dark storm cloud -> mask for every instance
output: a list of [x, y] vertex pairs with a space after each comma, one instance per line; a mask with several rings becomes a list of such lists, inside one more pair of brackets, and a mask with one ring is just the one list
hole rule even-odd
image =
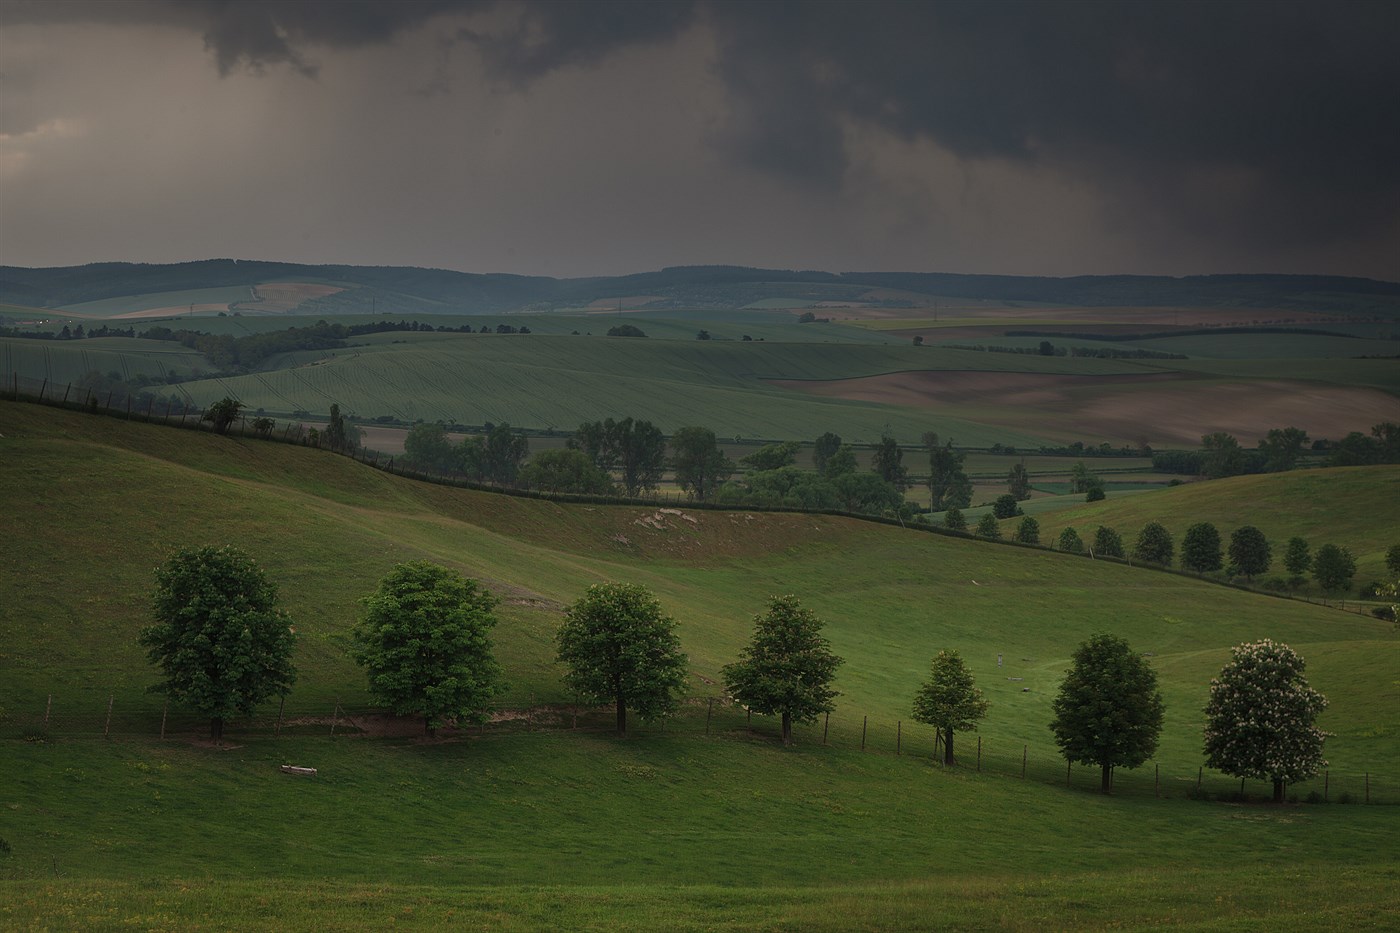
[[1393, 221], [1400, 203], [1400, 5], [1383, 3], [973, 3], [913, 4], [716, 4], [710, 9], [721, 34], [721, 68], [736, 97], [732, 144], [760, 165], [784, 167], [810, 179], [839, 185], [847, 151], [837, 125], [843, 118], [936, 142], [962, 156], [1044, 163], [1092, 177], [1191, 224], [1232, 223], [1258, 237], [1304, 238]]

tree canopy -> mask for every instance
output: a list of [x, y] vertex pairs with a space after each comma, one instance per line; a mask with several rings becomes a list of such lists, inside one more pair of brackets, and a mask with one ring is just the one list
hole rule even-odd
[[1296, 587], [1302, 584], [1312, 567], [1312, 559], [1308, 542], [1304, 538], [1295, 536], [1289, 539], [1284, 556], [1284, 566], [1289, 574], [1289, 584]]
[[1030, 544], [1038, 544], [1040, 539], [1039, 535], [1040, 529], [1038, 519], [1028, 515], [1023, 517], [1016, 530], [1013, 537], [1015, 541]]
[[156, 623], [140, 632], [139, 644], [148, 649], [148, 659], [160, 668], [165, 680], [152, 689], [210, 719], [212, 740], [221, 740], [224, 721], [234, 714], [250, 715], [257, 706], [274, 695], [286, 695], [297, 677], [290, 658], [296, 638], [287, 614], [276, 607], [278, 590], [246, 552], [231, 546], [177, 550], [157, 571], [152, 613]]
[[211, 422], [215, 432], [221, 434], [227, 433], [229, 427], [239, 416], [243, 406], [241, 402], [230, 397], [224, 397], [210, 405], [203, 415], [201, 420]]
[[1133, 550], [1134, 559], [1157, 564], [1167, 567], [1171, 566], [1174, 554], [1174, 543], [1171, 535], [1164, 525], [1154, 520], [1147, 523], [1140, 532]]
[[499, 667], [494, 658], [489, 633], [497, 621], [493, 610], [499, 601], [479, 584], [456, 572], [423, 559], [399, 564], [382, 579], [374, 592], [363, 599], [364, 615], [352, 631], [355, 660], [367, 670], [370, 694], [397, 715], [422, 715], [426, 732], [431, 735], [444, 721], [480, 720], [501, 688]]
[[842, 447], [842, 440], [840, 436], [832, 432], [826, 432], [815, 440], [813, 455], [813, 465], [815, 470], [820, 473], [825, 471], [827, 460]]
[[1073, 553], [1083, 553], [1084, 547], [1081, 537], [1073, 527], [1068, 527], [1062, 530], [1057, 540], [1057, 549], [1064, 552]]
[[1111, 790], [1112, 772], [1117, 766], [1138, 767], [1155, 753], [1163, 719], [1164, 705], [1154, 669], [1122, 639], [1108, 634], [1098, 634], [1081, 644], [1073, 656], [1073, 662], [1052, 704], [1055, 717], [1050, 727], [1063, 754], [1070, 761], [1100, 766], [1102, 790], [1105, 794]]
[[1231, 572], [1242, 575], [1251, 580], [1255, 576], [1265, 573], [1271, 564], [1271, 547], [1262, 532], [1254, 526], [1242, 526], [1232, 533], [1228, 550]]
[[1222, 565], [1221, 544], [1218, 530], [1210, 522], [1198, 522], [1188, 528], [1183, 539], [1181, 558], [1181, 568], [1201, 573], [1220, 570]]
[[1319, 587], [1329, 593], [1344, 591], [1350, 587], [1356, 569], [1355, 560], [1348, 549], [1332, 544], [1325, 544], [1318, 548], [1313, 558], [1312, 570], [1313, 576]]
[[592, 702], [615, 703], [617, 734], [626, 735], [627, 709], [632, 708], [645, 721], [664, 718], [676, 712], [686, 683], [687, 659], [675, 634], [675, 621], [664, 613], [657, 599], [646, 587], [633, 584], [609, 583], [590, 585], [583, 596], [565, 611], [565, 620], [556, 636], [557, 660], [568, 668], [563, 678], [567, 686]]
[[602, 421], [582, 423], [567, 443], [570, 448], [582, 450], [602, 471], [609, 472], [616, 470], [620, 473], [621, 485], [629, 496], [635, 496], [657, 487], [664, 472], [666, 461], [666, 442], [661, 430], [650, 422], [629, 417], [616, 422], [612, 417]]
[[1092, 555], [1100, 557], [1110, 557], [1123, 558], [1125, 553], [1121, 537], [1113, 528], [1101, 525], [1096, 529], [1092, 544]]
[[1305, 662], [1291, 647], [1267, 639], [1234, 647], [1231, 660], [1211, 683], [1204, 743], [1207, 765], [1234, 776], [1272, 781], [1274, 802], [1282, 802], [1284, 785], [1312, 777], [1328, 763], [1322, 757], [1322, 747], [1327, 734], [1313, 724], [1328, 703], [1324, 696], [1310, 687], [1303, 675]]
[[931, 498], [930, 510], [935, 512], [955, 508], [967, 508], [972, 502], [973, 487], [963, 468], [967, 454], [953, 449], [953, 441], [950, 437], [945, 444], [940, 444], [938, 433], [928, 431], [922, 438], [929, 455], [930, 469], [929, 483]]
[[976, 729], [976, 723], [987, 715], [988, 704], [980, 689], [975, 686], [974, 678], [957, 651], [942, 650], [932, 659], [930, 677], [915, 694], [913, 705], [914, 720], [934, 726], [942, 732], [944, 741], [944, 763], [954, 765], [954, 732]]
[[872, 469], [881, 479], [895, 487], [902, 492], [908, 486], [908, 471], [902, 464], [903, 452], [893, 436], [885, 435], [876, 447], [872, 459]]
[[714, 432], [706, 427], [679, 427], [671, 438], [671, 446], [674, 454], [673, 462], [677, 484], [694, 498], [702, 501], [714, 496], [718, 489], [734, 473], [735, 465], [720, 449]]
[[613, 490], [613, 483], [610, 475], [596, 466], [582, 450], [564, 448], [543, 450], [533, 455], [520, 471], [519, 481], [529, 488], [550, 492], [595, 494], [607, 494]]
[[995, 540], [999, 540], [1002, 536], [1000, 528], [995, 515], [989, 512], [982, 515], [977, 524], [974, 532], [977, 536]]
[[730, 696], [750, 709], [764, 715], [781, 715], [782, 743], [790, 746], [792, 723], [813, 722], [818, 714], [831, 711], [838, 692], [829, 685], [843, 660], [832, 653], [828, 641], [821, 634], [823, 623], [813, 612], [801, 606], [796, 595], [770, 596], [768, 611], [754, 618], [754, 629], [750, 642], [741, 650], [739, 660], [723, 667], [721, 673]]

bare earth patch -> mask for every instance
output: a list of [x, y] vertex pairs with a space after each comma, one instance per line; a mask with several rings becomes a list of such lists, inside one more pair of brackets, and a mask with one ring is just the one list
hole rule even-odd
[[281, 313], [293, 311], [303, 302], [343, 291], [343, 287], [308, 283], [287, 283], [280, 282], [257, 285], [252, 288], [254, 300], [237, 302], [235, 306], [237, 310], [271, 313]]
[[969, 420], [1008, 426], [1066, 440], [1148, 441], [1154, 446], [1196, 446], [1204, 434], [1224, 430], [1250, 446], [1271, 427], [1298, 426], [1314, 437], [1338, 438], [1353, 430], [1367, 433], [1372, 425], [1395, 418], [1396, 398], [1377, 390], [1282, 380], [1224, 381], [1174, 373], [1098, 376], [978, 372], [926, 371], [827, 381], [772, 381], [776, 385], [820, 396], [928, 409], [958, 406], [964, 409], [950, 413]]

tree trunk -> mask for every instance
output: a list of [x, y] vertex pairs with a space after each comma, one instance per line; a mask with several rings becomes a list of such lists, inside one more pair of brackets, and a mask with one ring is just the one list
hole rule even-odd
[[944, 754], [944, 764], [947, 766], [953, 766], [955, 762], [953, 749], [954, 747], [954, 730], [948, 727], [945, 731]]
[[435, 731], [431, 723], [431, 719], [429, 716], [425, 716], [424, 722], [425, 726], [425, 736], [431, 737], [435, 735]]
[[1285, 785], [1282, 779], [1275, 778], [1273, 781], [1273, 802], [1281, 805], [1284, 801], [1284, 793]]
[[1105, 794], [1110, 794], [1112, 785], [1112, 765], [1106, 762], [1101, 764], [1101, 792]]
[[626, 736], [626, 708], [624, 703], [619, 700], [616, 705], [616, 731], [619, 736]]
[[791, 731], [791, 713], [785, 710], [782, 714], [782, 741], [784, 746], [789, 746], [792, 744]]
[[221, 742], [224, 722], [222, 717], [216, 716], [211, 718], [211, 740], [216, 743]]

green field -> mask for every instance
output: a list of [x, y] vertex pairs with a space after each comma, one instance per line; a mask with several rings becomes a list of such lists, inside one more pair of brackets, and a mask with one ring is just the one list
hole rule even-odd
[[171, 308], [202, 304], [218, 304], [225, 305], [240, 301], [252, 301], [254, 297], [252, 289], [247, 286], [226, 286], [134, 295], [75, 303], [56, 310], [55, 314], [60, 316], [65, 311], [86, 317], [109, 318], [124, 314], [154, 309]]
[[[560, 505], [409, 482], [329, 454], [0, 401], [0, 465], [9, 531], [0, 545], [0, 708], [0, 833], [13, 851], [0, 859], [0, 924], [19, 927], [190, 926], [377, 928], [392, 922], [472, 922], [511, 927], [763, 929], [925, 928], [939, 916], [965, 928], [1107, 927], [1384, 929], [1395, 916], [1400, 807], [1242, 807], [1183, 799], [1200, 759], [1201, 705], [1230, 645], [1267, 636], [1290, 643], [1308, 658], [1310, 680], [1332, 700], [1322, 720], [1335, 781], [1369, 774], [1373, 791], [1400, 799], [1400, 633], [1386, 623], [1314, 605], [1253, 595], [1176, 575], [830, 517], [705, 510], [641, 525], [653, 508]], [[396, 562], [417, 556], [438, 560], [483, 580], [505, 598], [494, 641], [511, 684], [506, 706], [546, 710], [540, 732], [514, 727], [439, 741], [323, 736], [332, 706], [364, 708], [363, 677], [345, 654], [357, 598]], [[195, 743], [197, 724], [176, 712], [170, 741], [154, 739], [161, 711], [134, 635], [145, 622], [153, 568], [173, 546], [235, 542], [264, 562], [298, 628], [300, 680], [287, 706], [304, 723], [282, 737], [231, 728], [232, 747], [220, 752]], [[589, 729], [559, 729], [558, 713], [572, 706], [551, 655], [560, 609], [592, 581], [644, 582], [678, 619], [697, 701], [679, 723], [619, 742]], [[1152, 653], [1169, 707], [1159, 755], [1168, 799], [1153, 798], [1150, 771], [1123, 775], [1125, 792], [1111, 799], [1057, 785], [1048, 704], [1076, 643], [1105, 629]], [[725, 709], [706, 738], [704, 701], [770, 592], [797, 592], [823, 619], [843, 666], [828, 748], [810, 726], [790, 752], [775, 746], [771, 722], [749, 734], [734, 709]], [[959, 648], [993, 703], [981, 733], [989, 757], [1007, 763], [1027, 746], [1034, 779], [931, 766], [929, 735], [909, 729], [904, 757], [893, 756], [894, 733], [934, 651]], [[1334, 516], [1376, 517], [1375, 482], [1329, 484], [1320, 491]], [[23, 742], [52, 695], [56, 709], [50, 742]], [[316, 780], [298, 781], [276, 771], [285, 760], [322, 768]], [[115, 738], [100, 739], [108, 702], [116, 710]], [[860, 752], [862, 717], [869, 717], [871, 750]]]
[[1094, 504], [1079, 502], [1041, 519], [1043, 541], [1069, 525], [1083, 533], [1102, 524], [1118, 529], [1128, 547], [1147, 521], [1161, 521], [1179, 545], [1189, 525], [1207, 521], [1215, 524], [1227, 549], [1231, 531], [1246, 524], [1260, 528], [1272, 545], [1273, 561], [1270, 576], [1287, 576], [1281, 561], [1288, 538], [1300, 535], [1315, 549], [1326, 543], [1347, 547], [1357, 560], [1357, 584], [1385, 579], [1385, 549], [1400, 542], [1400, 466], [1382, 466], [1302, 470], [1270, 475], [1245, 476], [1168, 488], [1153, 493], [1120, 499], [1114, 495]]

